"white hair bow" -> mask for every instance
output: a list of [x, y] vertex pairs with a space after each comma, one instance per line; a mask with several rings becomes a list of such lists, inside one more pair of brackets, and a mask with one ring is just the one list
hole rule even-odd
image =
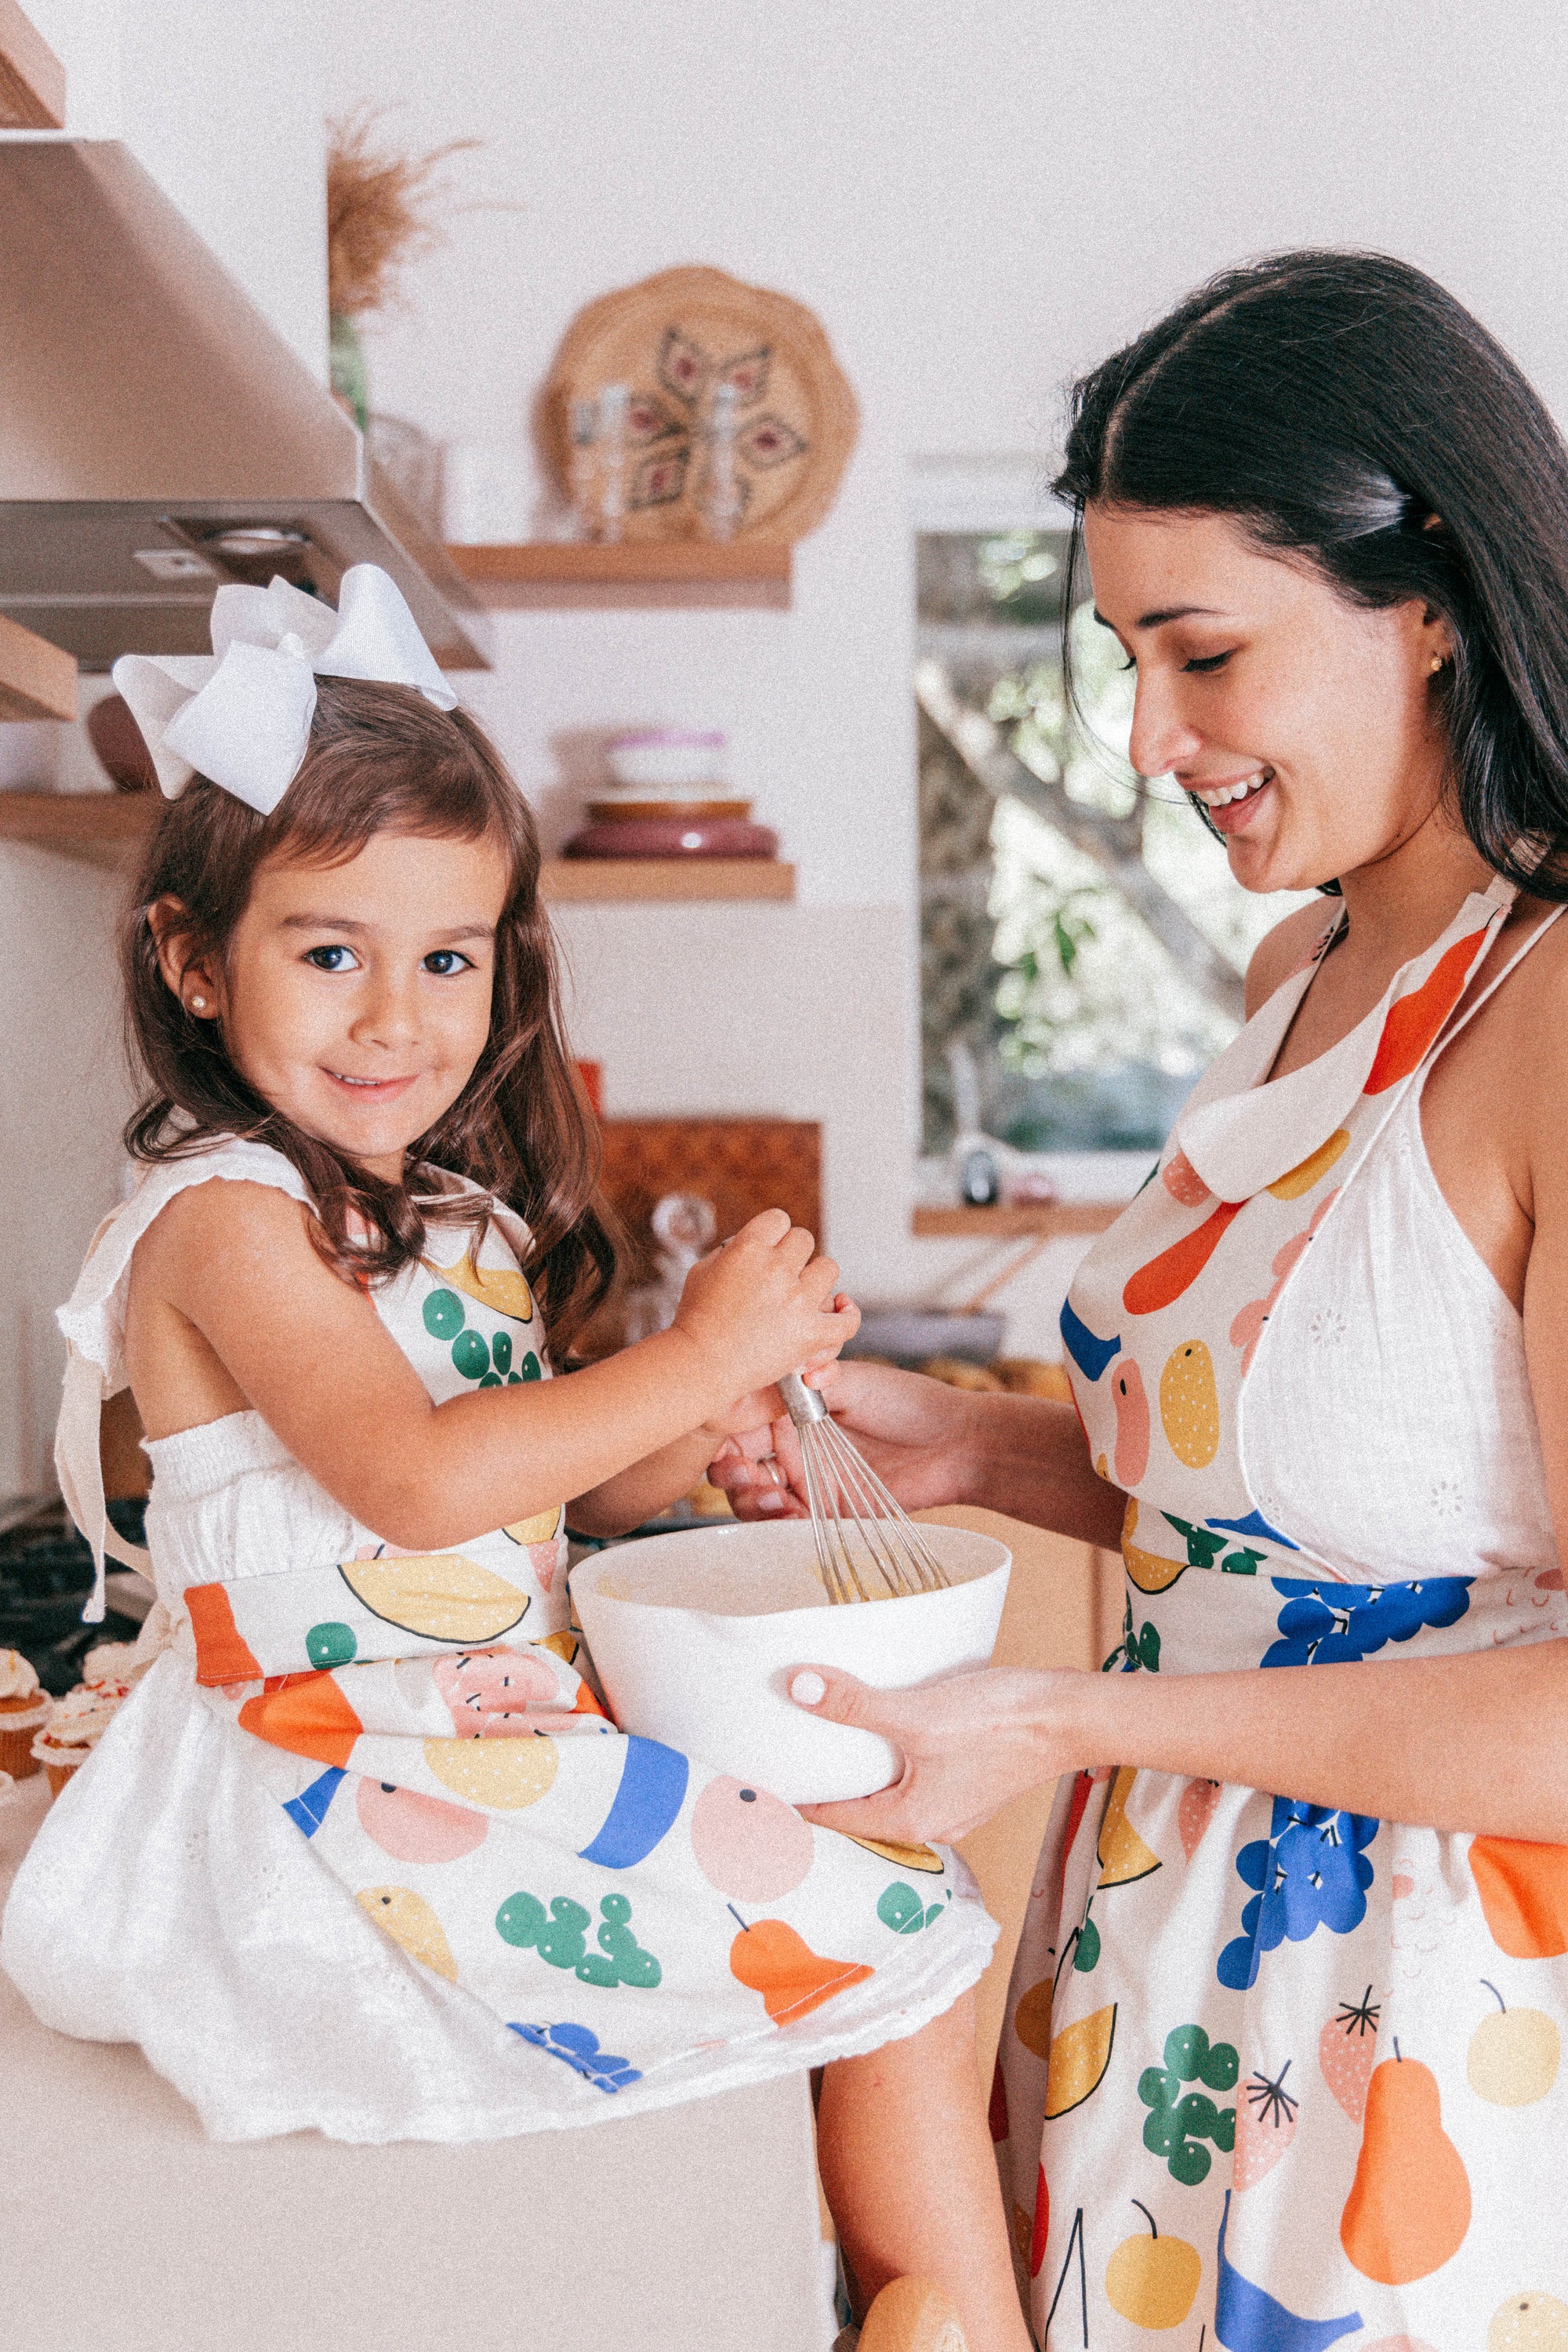
[[397, 585], [382, 568], [365, 562], [342, 574], [338, 610], [275, 576], [267, 589], [237, 583], [220, 587], [212, 604], [212, 656], [123, 656], [113, 664], [112, 681], [132, 710], [150, 751], [163, 795], [173, 800], [198, 772], [267, 816], [274, 810], [304, 760], [317, 698], [316, 675], [410, 686], [444, 711], [457, 704]]

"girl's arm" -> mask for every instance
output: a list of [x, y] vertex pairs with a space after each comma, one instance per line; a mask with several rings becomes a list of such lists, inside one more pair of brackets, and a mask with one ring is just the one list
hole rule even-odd
[[[1071, 1405], [1031, 1398], [959, 1391], [922, 1376], [872, 1364], [835, 1361], [812, 1375], [837, 1421], [908, 1510], [961, 1502], [980, 1505], [1080, 1541], [1112, 1549], [1119, 1548], [1125, 1496], [1095, 1475], [1081, 1425]], [[710, 1475], [729, 1493], [738, 1516], [804, 1515], [804, 1478], [793, 1428], [788, 1420], [743, 1431], [713, 1462]], [[777, 1473], [764, 1456], [776, 1455]]]
[[689, 1276], [673, 1328], [567, 1379], [473, 1391], [437, 1406], [363, 1294], [331, 1273], [311, 1247], [305, 1211], [278, 1189], [216, 1179], [180, 1193], [137, 1244], [127, 1337], [128, 1370], [151, 1434], [163, 1435], [249, 1403], [328, 1493], [385, 1540], [411, 1551], [443, 1549], [601, 1486], [851, 1334], [856, 1316], [832, 1306], [837, 1270], [780, 1210], [765, 1213]]

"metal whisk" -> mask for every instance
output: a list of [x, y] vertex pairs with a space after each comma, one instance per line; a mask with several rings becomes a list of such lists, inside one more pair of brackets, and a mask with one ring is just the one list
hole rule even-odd
[[805, 1469], [811, 1520], [823, 1582], [830, 1602], [836, 1605], [946, 1590], [950, 1580], [922, 1534], [831, 1417], [824, 1399], [797, 1374], [787, 1374], [780, 1383], [781, 1393], [798, 1436]]

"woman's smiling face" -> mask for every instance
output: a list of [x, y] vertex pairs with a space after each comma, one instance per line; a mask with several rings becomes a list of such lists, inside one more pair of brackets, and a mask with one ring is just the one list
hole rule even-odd
[[1236, 520], [1211, 512], [1177, 513], [1089, 503], [1083, 527], [1098, 614], [1138, 666], [1130, 758], [1145, 777], [1172, 773], [1225, 835], [1232, 874], [1251, 891], [1305, 890], [1387, 857], [1433, 815], [1443, 798], [1447, 746], [1434, 693], [1433, 661], [1451, 654], [1446, 625], [1415, 601], [1376, 611], [1351, 604], [1306, 562], [1262, 551]]

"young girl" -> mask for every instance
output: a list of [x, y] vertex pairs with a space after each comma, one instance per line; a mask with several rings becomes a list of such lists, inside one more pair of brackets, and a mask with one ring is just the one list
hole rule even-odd
[[[71, 1347], [58, 1452], [63, 1488], [100, 1560], [107, 1541], [96, 1451], [99, 1401], [131, 1381], [155, 1475], [146, 1524], [163, 1648], [34, 1843], [5, 1918], [4, 1963], [46, 2023], [79, 2037], [136, 2041], [221, 2139], [316, 2129], [345, 2140], [478, 2138], [595, 2120], [837, 2061], [823, 2104], [826, 2162], [864, 2289], [915, 2266], [961, 2294], [980, 2323], [1012, 2294], [978, 2097], [968, 2000], [995, 1933], [961, 1863], [927, 1849], [889, 1851], [812, 1828], [779, 1800], [609, 1723], [584, 1676], [568, 1615], [565, 1530], [624, 1531], [689, 1488], [785, 1370], [834, 1354], [855, 1319], [809, 1237], [770, 1211], [691, 1274], [672, 1328], [563, 1380], [559, 1366], [608, 1283], [612, 1251], [592, 1207], [593, 1148], [563, 1043], [531, 820], [493, 751], [451, 696], [387, 576], [365, 566], [346, 575], [340, 614], [283, 585], [218, 592], [212, 663], [128, 658], [116, 667], [169, 794], [125, 941], [130, 1038], [147, 1093], [127, 1133], [141, 1182], [100, 1231], [61, 1323]], [[910, 2238], [899, 2189], [920, 2161], [942, 2164], [942, 2226]], [[918, 1934], [889, 1890], [912, 1878], [926, 1917]]]

